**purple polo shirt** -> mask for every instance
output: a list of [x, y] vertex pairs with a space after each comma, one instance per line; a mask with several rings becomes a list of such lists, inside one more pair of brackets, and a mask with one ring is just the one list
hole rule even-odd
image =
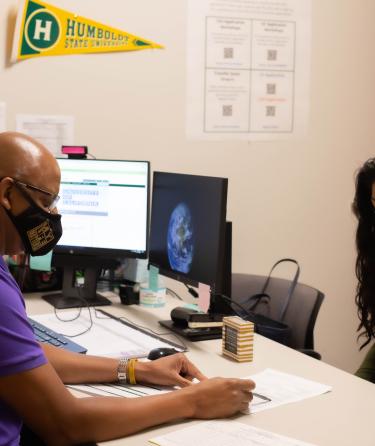
[[[2, 257], [0, 255], [0, 378], [6, 376], [22, 372], [44, 365], [47, 361], [42, 349], [36, 341], [34, 337], [33, 331], [27, 319], [25, 308], [25, 304], [20, 290], [16, 282], [10, 273]], [[0, 446], [14, 446], [19, 445], [19, 435], [22, 424], [22, 420], [7, 404], [2, 401], [0, 396]]]

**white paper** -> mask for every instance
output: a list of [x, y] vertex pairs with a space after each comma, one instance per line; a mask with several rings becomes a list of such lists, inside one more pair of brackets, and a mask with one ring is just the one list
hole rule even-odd
[[170, 389], [164, 389], [156, 387], [144, 386], [135, 386], [105, 383], [106, 384], [94, 384], [72, 385], [68, 385], [69, 388], [92, 395], [101, 396], [112, 396], [119, 397], [134, 398], [153, 395], [157, 395], [171, 391]]
[[0, 102], [0, 133], [6, 131], [6, 103], [4, 102]]
[[[171, 347], [171, 344], [158, 339], [153, 333], [147, 334], [126, 325], [97, 311], [91, 309], [91, 313], [93, 324], [91, 328], [87, 332], [71, 339], [88, 349], [87, 353], [93, 355], [117, 357], [146, 357], [151, 349], [162, 347]], [[54, 313], [39, 315], [33, 315], [32, 319], [65, 336], [72, 336], [87, 330], [90, 326], [90, 318], [88, 309], [86, 308], [81, 310], [80, 316], [74, 320], [77, 315], [79, 310], [75, 310], [63, 312], [59, 312], [59, 317], [67, 322], [57, 319]], [[173, 345], [178, 350], [182, 351], [184, 349]]]
[[292, 446], [312, 446], [312, 444], [296, 440], [241, 423], [230, 420], [224, 421], [212, 421], [201, 423], [160, 436], [148, 441], [160, 446], [190, 446], [194, 445], [217, 446]]
[[36, 139], [44, 145], [56, 156], [61, 156], [61, 145], [72, 145], [75, 143], [74, 138], [74, 118], [71, 116], [44, 115], [24, 114], [18, 114], [16, 117], [16, 128], [18, 132], [24, 133]]
[[188, 34], [187, 137], [194, 139], [214, 139], [265, 140], [285, 139], [302, 134], [306, 131], [309, 103], [311, 0], [204, 0], [189, 0], [188, 21]]
[[[271, 408], [290, 403], [299, 401], [326, 393], [332, 390], [331, 386], [322, 384], [293, 375], [270, 369], [267, 369], [262, 372], [251, 376], [247, 379], [252, 379], [256, 384], [255, 394], [251, 403], [249, 411], [243, 411], [244, 414], [260, 412]], [[90, 394], [94, 394], [104, 396], [135, 397], [164, 393], [175, 390], [174, 388], [162, 388], [158, 386], [134, 386], [110, 384], [93, 384], [88, 385], [75, 385], [70, 387]], [[272, 401], [266, 401], [262, 397], [267, 397]], [[261, 397], [255, 395], [260, 393]]]
[[285, 404], [298, 401], [323, 394], [332, 390], [331, 386], [323, 384], [296, 376], [271, 369], [265, 369], [264, 371], [249, 377], [256, 385], [254, 391], [271, 399], [272, 401], [260, 403], [258, 399], [253, 402], [256, 404], [250, 404], [250, 412], [255, 413]]

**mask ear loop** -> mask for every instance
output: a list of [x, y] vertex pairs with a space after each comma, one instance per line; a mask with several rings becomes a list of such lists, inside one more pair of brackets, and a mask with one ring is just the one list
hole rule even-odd
[[30, 205], [35, 206], [43, 210], [23, 189], [22, 187], [18, 185], [14, 180], [13, 183], [13, 184], [16, 188]]
[[52, 212], [52, 210], [56, 209], [56, 205], [53, 209], [48, 208], [48, 211], [44, 209], [40, 206], [38, 204], [25, 190], [14, 181], [13, 184], [29, 204], [36, 207], [47, 215], [52, 216], [58, 215], [58, 212]]

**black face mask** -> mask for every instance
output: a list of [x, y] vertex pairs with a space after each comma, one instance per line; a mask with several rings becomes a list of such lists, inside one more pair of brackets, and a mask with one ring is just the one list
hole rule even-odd
[[26, 193], [21, 192], [30, 205], [30, 207], [15, 217], [9, 210], [5, 209], [9, 217], [16, 228], [19, 235], [24, 245], [25, 252], [34, 256], [41, 256], [46, 254], [54, 248], [62, 235], [61, 214], [53, 214], [43, 210]]

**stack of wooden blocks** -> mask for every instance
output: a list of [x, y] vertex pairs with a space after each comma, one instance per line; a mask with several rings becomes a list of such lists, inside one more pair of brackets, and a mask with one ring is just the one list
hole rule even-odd
[[239, 362], [251, 362], [253, 358], [254, 324], [252, 322], [246, 321], [237, 316], [223, 317], [222, 346], [223, 354], [232, 358]]

